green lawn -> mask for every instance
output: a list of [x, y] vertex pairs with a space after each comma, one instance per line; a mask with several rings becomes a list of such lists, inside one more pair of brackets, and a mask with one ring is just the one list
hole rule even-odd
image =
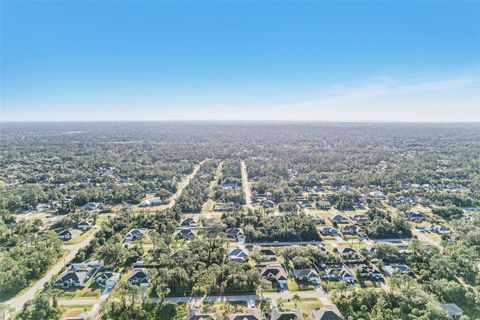
[[301, 299], [297, 301], [293, 300], [280, 299], [276, 302], [280, 310], [285, 311], [292, 310], [296, 309], [302, 313], [305, 318], [310, 318], [314, 310], [322, 308], [323, 306], [322, 302], [316, 298], [310, 298], [306, 299]]
[[86, 305], [64, 306], [61, 306], [60, 309], [62, 312], [62, 319], [65, 318], [72, 318], [80, 316], [83, 312], [91, 310], [93, 306], [88, 304]]
[[287, 283], [288, 287], [290, 292], [309, 291], [314, 291], [315, 289], [313, 285], [308, 282], [304, 281], [300, 282], [295, 281], [294, 279], [290, 278]]
[[92, 282], [90, 282], [86, 287], [82, 288], [73, 288], [65, 289], [63, 290], [63, 294], [59, 296], [59, 299], [64, 300], [73, 300], [92, 299], [96, 299], [100, 296], [103, 289], [103, 288], [97, 285]]
[[247, 310], [247, 306], [246, 302], [240, 302], [242, 301], [236, 302], [218, 301], [216, 302], [204, 302], [201, 309], [203, 313], [218, 313], [222, 314], [235, 313], [239, 313], [246, 312]]
[[68, 241], [64, 242], [64, 245], [74, 245], [79, 243], [86, 239], [89, 236], [95, 232], [95, 230], [96, 229], [92, 228], [91, 229], [85, 232], [83, 232], [79, 235]]

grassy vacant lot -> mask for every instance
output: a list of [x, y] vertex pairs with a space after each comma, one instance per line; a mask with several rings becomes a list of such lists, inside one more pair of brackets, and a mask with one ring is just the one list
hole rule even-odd
[[100, 296], [103, 289], [99, 286], [95, 284], [91, 281], [88, 285], [83, 288], [75, 288], [63, 289], [63, 293], [59, 296], [59, 299], [64, 300], [68, 300], [91, 299], [96, 299]]
[[62, 319], [67, 318], [72, 318], [80, 316], [83, 312], [88, 311], [92, 309], [92, 305], [78, 305], [74, 306], [61, 306], [60, 309], [62, 312]]
[[358, 280], [357, 285], [356, 283], [357, 288], [381, 288], [381, 284], [377, 282], [374, 282], [370, 280], [362, 278], [359, 277]]
[[74, 236], [71, 240], [64, 242], [65, 245], [74, 245], [79, 243], [86, 239], [89, 236], [95, 232], [95, 229], [93, 228], [89, 229], [91, 230], [86, 231]]
[[323, 306], [322, 302], [316, 298], [309, 298], [305, 299], [301, 299], [297, 300], [292, 299], [288, 300], [284, 299], [280, 299], [276, 302], [280, 310], [285, 311], [296, 309], [302, 313], [305, 318], [310, 318], [314, 310], [322, 308]]
[[203, 213], [208, 212], [212, 212], [214, 210], [215, 202], [214, 200], [210, 199], [206, 202], [204, 203], [201, 212]]
[[216, 313], [220, 314], [237, 313], [246, 312], [247, 310], [247, 306], [246, 302], [238, 301], [239, 302], [230, 301], [232, 302], [222, 301], [218, 301], [216, 302], [204, 302], [202, 308], [202, 312], [209, 313]]
[[288, 287], [290, 292], [307, 291], [313, 291], [315, 290], [314, 286], [310, 283], [306, 281], [296, 282], [293, 278], [289, 278], [288, 281]]

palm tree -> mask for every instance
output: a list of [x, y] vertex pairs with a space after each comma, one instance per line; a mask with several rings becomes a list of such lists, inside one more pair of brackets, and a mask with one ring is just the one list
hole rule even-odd
[[295, 307], [297, 308], [298, 302], [300, 300], [300, 296], [297, 294], [295, 294], [292, 298], [292, 299], [294, 302]]
[[8, 317], [10, 313], [14, 311], [14, 309], [7, 304], [0, 304], [0, 320], [6, 320]]

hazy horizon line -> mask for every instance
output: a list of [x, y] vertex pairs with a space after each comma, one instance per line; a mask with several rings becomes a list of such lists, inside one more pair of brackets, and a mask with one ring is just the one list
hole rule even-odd
[[410, 121], [402, 120], [320, 120], [298, 119], [294, 120], [282, 119], [154, 119], [156, 120], [148, 119], [143, 120], [139, 119], [134, 120], [122, 119], [103, 119], [81, 120], [70, 119], [70, 120], [0, 120], [0, 123], [82, 123], [97, 122], [95, 123], [113, 122], [122, 123], [120, 122], [131, 123], [153, 123], [157, 122], [161, 123], [174, 122], [214, 122], [218, 123], [223, 122], [245, 122], [243, 123], [254, 122], [259, 123], [264, 122], [287, 123], [421, 123], [432, 124], [439, 123], [443, 124], [448, 123], [460, 124], [464, 123], [469, 124], [480, 124], [480, 120], [464, 121], [420, 121], [414, 120]]

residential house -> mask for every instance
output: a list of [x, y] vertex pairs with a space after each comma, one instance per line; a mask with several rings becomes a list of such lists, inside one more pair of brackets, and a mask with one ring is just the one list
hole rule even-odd
[[312, 220], [318, 225], [324, 225], [326, 222], [324, 218], [320, 217], [313, 217]]
[[285, 311], [280, 311], [280, 310], [276, 308], [272, 310], [270, 320], [300, 320], [304, 319], [302, 315], [299, 311], [295, 310]]
[[128, 282], [129, 284], [138, 285], [142, 287], [144, 287], [149, 286], [150, 282], [149, 274], [147, 270], [148, 269], [135, 269], [130, 277], [129, 276]]
[[150, 205], [153, 206], [157, 206], [162, 204], [163, 203], [163, 199], [158, 197], [154, 198], [153, 197], [150, 201]]
[[451, 230], [445, 226], [441, 225], [436, 225], [431, 228], [432, 233], [433, 232], [441, 235], [444, 234], [450, 234], [451, 232]]
[[183, 228], [185, 229], [181, 229], [177, 232], [175, 237], [178, 239], [184, 239], [188, 241], [190, 241], [194, 239], [194, 234], [192, 230], [187, 228]]
[[332, 227], [323, 227], [319, 230], [321, 234], [321, 235], [325, 236], [329, 236], [338, 237], [339, 235], [338, 230]]
[[317, 202], [317, 207], [318, 209], [327, 210], [331, 208], [332, 206], [330, 202], [328, 201], [321, 200]]
[[345, 216], [338, 214], [336, 214], [332, 219], [331, 217], [331, 221], [334, 222], [338, 223], [339, 224], [345, 224], [349, 223], [349, 221]]
[[359, 214], [360, 215], [355, 215], [353, 216], [353, 220], [358, 223], [363, 224], [369, 223], [369, 219], [367, 215]]
[[319, 276], [317, 272], [313, 269], [294, 269], [293, 271], [295, 279], [298, 281], [308, 281], [317, 284], [319, 283]]
[[244, 250], [239, 248], [233, 248], [235, 249], [230, 249], [227, 254], [228, 257], [230, 261], [239, 262], [243, 262], [247, 261], [249, 257], [248, 253]]
[[428, 199], [421, 197], [417, 197], [417, 201], [421, 204], [426, 206], [430, 206], [432, 205], [432, 201]]
[[83, 231], [86, 231], [90, 229], [93, 225], [91, 222], [86, 221], [82, 221], [77, 223], [77, 228]]
[[101, 272], [95, 279], [95, 282], [99, 285], [103, 287], [105, 287], [109, 289], [113, 288], [118, 282], [120, 278], [120, 273], [109, 271], [103, 271], [105, 272]]
[[343, 316], [337, 308], [333, 305], [326, 305], [323, 309], [314, 310], [312, 315], [314, 320], [344, 320]]
[[196, 221], [192, 218], [187, 218], [181, 222], [182, 227], [183, 226], [192, 228], [197, 226], [197, 225]]
[[215, 202], [214, 211], [230, 211], [234, 210], [237, 206], [232, 202], [228, 202], [230, 203], [216, 203]]
[[410, 268], [407, 266], [403, 264], [399, 264], [393, 263], [389, 265], [387, 265], [382, 268], [385, 273], [389, 276], [391, 276], [395, 274], [399, 274], [408, 273], [410, 272]]
[[288, 278], [288, 274], [280, 263], [269, 263], [271, 264], [266, 264], [260, 265], [257, 267], [259, 271], [261, 277], [270, 281], [275, 280], [280, 284], [282, 285], [286, 285], [287, 283]]
[[299, 206], [303, 209], [308, 208], [312, 208], [312, 204], [311, 201], [303, 199], [299, 201], [298, 202]]
[[137, 241], [143, 238], [147, 232], [147, 230], [145, 229], [140, 229], [136, 228], [130, 230], [125, 237], [124, 242], [125, 243], [129, 243], [133, 241]]
[[73, 235], [72, 234], [70, 230], [62, 230], [64, 231], [60, 231], [58, 234], [59, 239], [64, 240], [62, 241], [67, 241], [71, 240]]
[[235, 228], [230, 228], [226, 229], [226, 233], [229, 238], [231, 238], [235, 239], [239, 242], [244, 242], [245, 240], [245, 238], [243, 230], [241, 228], [233, 227]]
[[340, 267], [327, 267], [322, 278], [329, 280], [338, 281], [343, 281], [348, 283], [352, 283], [356, 282], [356, 279], [352, 272], [345, 267], [346, 266], [342, 266]]
[[188, 320], [215, 320], [215, 319], [214, 315], [210, 314], [194, 314], [189, 317], [188, 316]]
[[360, 250], [364, 256], [370, 257], [374, 254], [375, 250], [375, 247], [371, 246], [363, 246], [365, 247], [361, 247]]
[[261, 318], [258, 312], [250, 312], [248, 313], [242, 313], [232, 314], [228, 316], [228, 319], [231, 320], [260, 320]]
[[102, 203], [96, 202], [90, 202], [86, 204], [83, 207], [83, 209], [90, 211], [94, 211], [98, 209], [101, 204]]
[[357, 254], [357, 251], [354, 249], [350, 247], [341, 247], [337, 248], [338, 252], [342, 255], [344, 255], [353, 256]]
[[345, 234], [350, 235], [354, 235], [358, 234], [361, 230], [359, 226], [351, 224], [344, 226], [341, 229], [342, 233]]
[[272, 200], [257, 200], [256, 205], [260, 206], [264, 208], [272, 208], [276, 205], [275, 204]]
[[91, 271], [87, 269], [80, 269], [76, 270], [68, 270], [64, 273], [55, 281], [51, 284], [56, 287], [66, 288], [75, 287], [84, 287], [91, 277]]
[[375, 281], [379, 281], [383, 279], [381, 272], [373, 266], [365, 264], [364, 264], [357, 266], [356, 271], [357, 269], [357, 275], [358, 277], [370, 279]]
[[370, 195], [373, 198], [377, 200], [380, 200], [385, 199], [385, 194], [383, 192], [379, 191], [373, 191], [375, 192], [370, 192], [369, 196]]
[[274, 250], [266, 248], [267, 249], [261, 249], [260, 248], [259, 253], [268, 259], [273, 260], [277, 259], [276, 258], [276, 254]]
[[223, 188], [226, 189], [233, 189], [238, 187], [238, 184], [235, 182], [227, 182], [223, 184]]
[[411, 221], [420, 222], [424, 221], [426, 218], [424, 214], [419, 212], [408, 212], [405, 214], [407, 219]]
[[79, 287], [84, 287], [91, 278], [94, 277], [97, 272], [101, 267], [101, 264], [95, 263], [89, 264], [79, 263], [70, 265], [68, 269], [63, 273], [61, 274], [59, 278], [52, 283], [53, 286], [62, 288]]
[[417, 230], [423, 233], [427, 232], [431, 232], [432, 231], [432, 227], [430, 226], [418, 225], [417, 227], [416, 225], [416, 230]]
[[144, 200], [137, 206], [144, 208], [142, 207], [146, 207], [150, 206], [151, 202], [150, 204], [150, 200]]
[[442, 303], [444, 304], [440, 304], [440, 307], [450, 316], [455, 319], [456, 319], [462, 316], [464, 312], [463, 311], [463, 310], [453, 303]]

